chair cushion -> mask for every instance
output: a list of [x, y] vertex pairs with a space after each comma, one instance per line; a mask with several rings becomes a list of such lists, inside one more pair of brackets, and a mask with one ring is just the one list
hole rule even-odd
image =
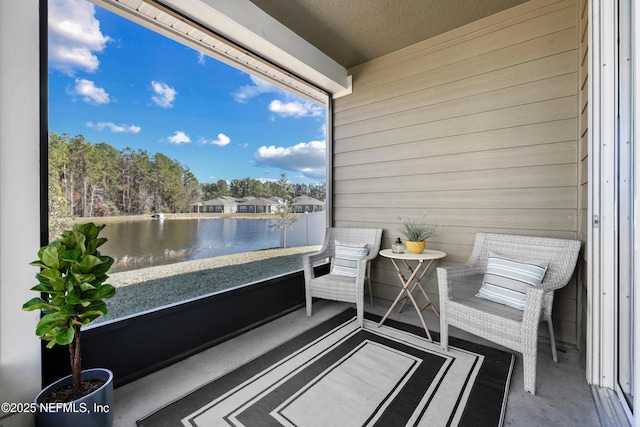
[[486, 273], [483, 278], [482, 286], [476, 296], [482, 298], [518, 309], [523, 311], [526, 300], [526, 292], [528, 286], [539, 286], [542, 281], [548, 267], [549, 263], [545, 261], [517, 261], [493, 253], [489, 253]]
[[335, 255], [331, 273], [337, 275], [349, 277], [357, 277], [357, 262], [362, 259], [368, 256], [369, 250], [366, 244], [364, 245], [352, 246], [343, 244], [338, 241], [335, 241]]

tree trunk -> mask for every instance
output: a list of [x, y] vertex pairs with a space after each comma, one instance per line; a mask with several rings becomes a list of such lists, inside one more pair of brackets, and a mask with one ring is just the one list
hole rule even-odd
[[89, 216], [92, 217], [93, 215], [93, 210], [95, 191], [95, 186], [92, 185], [91, 188], [91, 192], [89, 206]]
[[68, 199], [70, 203], [70, 215], [68, 216], [74, 216], [75, 214], [75, 210], [74, 212], [75, 207], [74, 200], [74, 186], [73, 176], [71, 176], [69, 180], [69, 194]]
[[81, 355], [80, 332], [80, 326], [74, 326], [74, 340], [69, 345], [69, 350], [72, 374], [72, 387], [75, 392], [80, 392], [81, 388], [82, 376]]
[[83, 217], [87, 216], [87, 211], [88, 211], [87, 207], [88, 199], [88, 181], [87, 177], [83, 177], [83, 204], [82, 215]]

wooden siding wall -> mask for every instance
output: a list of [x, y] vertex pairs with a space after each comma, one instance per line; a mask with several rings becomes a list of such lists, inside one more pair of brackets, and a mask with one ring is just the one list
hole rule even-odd
[[588, 239], [588, 230], [591, 220], [588, 214], [588, 134], [589, 127], [588, 116], [588, 90], [589, 80], [588, 69], [589, 65], [588, 58], [588, 19], [589, 15], [588, 0], [579, 0], [579, 50], [580, 54], [579, 71], [579, 146], [580, 171], [579, 192], [579, 239], [585, 242], [581, 255], [582, 265], [581, 263], [580, 277], [584, 279], [579, 281], [578, 298], [578, 304], [579, 310], [578, 314], [577, 345], [580, 350], [586, 351], [587, 292], [587, 258], [586, 243]]
[[[353, 94], [334, 101], [333, 182], [333, 217], [335, 226], [379, 227], [384, 229], [382, 248], [389, 248], [398, 235], [397, 216], [419, 218], [426, 212], [429, 220], [442, 226], [429, 241], [430, 247], [449, 253], [440, 265], [463, 264], [470, 255], [476, 231], [572, 238], [578, 238], [579, 187], [578, 100], [578, 22], [577, 0], [533, 0], [519, 6], [353, 68]], [[578, 286], [573, 282], [557, 294], [554, 312], [557, 339], [575, 344]], [[399, 290], [395, 273], [389, 261], [377, 259], [373, 266], [374, 295], [392, 300]], [[434, 269], [428, 277], [427, 289], [437, 302], [437, 286]]]

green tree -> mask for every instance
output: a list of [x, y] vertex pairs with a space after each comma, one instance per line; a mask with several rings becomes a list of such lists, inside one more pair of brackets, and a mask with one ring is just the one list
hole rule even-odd
[[151, 175], [152, 163], [147, 151], [139, 149], [137, 152], [133, 152], [131, 157], [132, 175], [134, 192], [132, 206], [129, 212], [138, 214], [149, 213], [153, 205], [152, 195], [149, 183]]
[[226, 180], [221, 179], [216, 182], [217, 189], [217, 193], [216, 197], [228, 196], [229, 194], [229, 187]]
[[[52, 131], [49, 136], [48, 145], [48, 160], [49, 166], [48, 170], [49, 192], [49, 212], [55, 211], [54, 216], [60, 219], [64, 217], [68, 217], [72, 216], [70, 200], [71, 200], [68, 182], [68, 168], [69, 156], [68, 143], [69, 137], [65, 134], [61, 136]], [[51, 205], [55, 203], [55, 207]]]
[[193, 173], [188, 168], [182, 171], [182, 188], [179, 199], [176, 206], [177, 212], [185, 212], [189, 211], [191, 205], [201, 198], [201, 194], [200, 186], [197, 179]]

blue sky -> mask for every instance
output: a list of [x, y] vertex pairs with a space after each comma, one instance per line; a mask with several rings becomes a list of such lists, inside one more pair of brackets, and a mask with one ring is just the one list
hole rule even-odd
[[92, 143], [105, 142], [119, 149], [127, 148], [147, 150], [151, 155], [160, 152], [188, 167], [201, 182], [214, 182], [220, 179], [250, 178], [276, 181], [284, 171], [291, 182], [306, 183], [325, 183], [325, 109], [167, 38], [83, 0], [49, 0], [49, 130], [59, 134], [82, 135]]

